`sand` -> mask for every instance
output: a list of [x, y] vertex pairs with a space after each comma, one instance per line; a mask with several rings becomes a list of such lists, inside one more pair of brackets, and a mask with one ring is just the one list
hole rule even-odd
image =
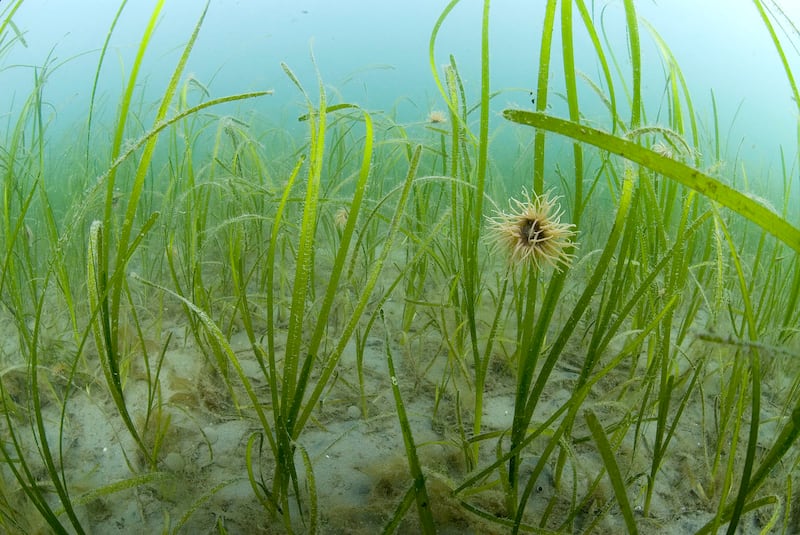
[[[59, 364], [59, 350], [69, 354], [69, 339], [53, 344], [55, 352], [41, 369], [42, 413], [51, 450], [62, 444], [64, 471], [79, 520], [92, 533], [147, 533], [179, 528], [181, 533], [216, 533], [219, 525], [231, 533], [282, 533], [279, 518], [270, 518], [256, 498], [248, 478], [246, 455], [248, 441], [252, 439], [255, 475], [269, 485], [274, 467], [269, 449], [238, 380], [232, 396], [206, 354], [198, 347], [180, 310], [174, 306], [151, 331], [150, 358], [154, 363], [161, 343], [172, 333], [160, 374], [161, 413], [152, 416], [165, 430], [155, 472], [147, 470], [109, 395], [93, 346], [86, 354], [87, 371], [80, 371], [71, 388], [60, 441], [60, 406], [53, 393], [63, 397], [68, 369]], [[302, 521], [295, 502], [291, 505], [297, 533], [310, 529], [308, 479], [300, 451], [305, 450], [313, 468], [320, 533], [380, 533], [411, 484], [386, 361], [385, 337], [376, 326], [364, 346], [364, 398], [358, 389], [355, 343], [351, 341], [337, 368], [337, 377], [298, 439], [295, 459], [301, 482]], [[438, 330], [427, 329], [421, 332], [395, 333], [391, 340], [400, 386], [427, 481], [433, 514], [441, 533], [506, 533], [506, 529], [467, 511], [457, 500], [464, 500], [494, 515], [507, 512], [498, 487], [472, 495], [453, 496], [451, 491], [468, 476], [458, 431], [457, 400], [462, 409], [461, 419], [469, 423], [474, 396], [461, 374], [464, 367], [449, 359]], [[616, 455], [624, 474], [633, 481], [628, 492], [642, 533], [693, 533], [713, 517], [717, 501], [707, 494], [710, 484], [704, 459], [708, 454], [708, 413], [719, 390], [718, 358], [709, 357], [701, 393], [692, 394], [659, 475], [649, 518], [642, 517], [643, 489], [653, 452], [655, 424], [646, 422], [634, 450], [632, 426], [624, 436]], [[561, 485], [554, 485], [555, 455], [549, 461], [528, 502], [526, 522], [534, 524], [549, 510], [548, 529], [555, 529], [572, 509], [572, 492], [576, 492], [582, 507], [574, 519], [572, 532], [623, 533], [624, 523], [607, 478], [603, 476], [592, 492], [587, 491], [604, 467], [581, 413], [577, 418]], [[503, 355], [511, 350], [508, 343], [500, 343], [489, 371], [483, 406], [483, 433], [508, 429], [512, 422], [516, 379]], [[533, 418], [539, 423], [568, 402], [581, 365], [581, 346], [574, 346], [558, 362]], [[631, 367], [623, 365], [596, 386], [586, 403], [604, 423], [622, 420], [629, 408], [621, 392]], [[149, 389], [140, 347], [135, 342], [126, 349], [130, 363], [125, 374], [125, 399], [138, 426], [152, 393]], [[244, 331], [233, 333], [229, 342], [261, 399], [269, 400], [269, 392]], [[31, 403], [26, 393], [27, 368], [4, 366], [2, 375], [6, 392], [22, 408]], [[45, 532], [44, 524], [5, 467], [2, 478], [18, 508], [30, 521], [25, 531]], [[782, 421], [778, 405], [765, 402], [762, 418], [764, 448], [769, 446]], [[740, 533], [760, 533], [773, 511], [767, 508], [743, 518]], [[33, 433], [15, 416], [12, 420], [30, 459], [39, 459]], [[521, 472], [524, 479], [530, 473], [547, 441], [543, 437], [525, 451]], [[684, 353], [694, 355], [713, 346], [694, 335], [684, 344]], [[480, 467], [494, 460], [496, 439], [482, 441]], [[398, 532], [413, 533], [420, 530], [413, 505]], [[386, 305], [389, 325], [398, 325], [401, 310], [397, 302]], [[12, 323], [6, 322], [5, 360], [13, 350]], [[49, 488], [41, 462], [32, 462], [37, 477]], [[113, 492], [101, 491], [105, 486], [125, 481]], [[49, 492], [52, 505], [58, 509], [55, 493]], [[279, 332], [277, 351], [284, 349]], [[458, 400], [453, 385], [462, 388]]]

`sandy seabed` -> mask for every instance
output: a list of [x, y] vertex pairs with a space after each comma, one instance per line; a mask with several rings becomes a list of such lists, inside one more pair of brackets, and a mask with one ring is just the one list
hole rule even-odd
[[[92, 497], [92, 490], [133, 477], [129, 465], [148, 473], [109, 396], [98, 362], [94, 376], [79, 372], [73, 380], [62, 436], [64, 471], [81, 521], [91, 533], [153, 533], [182, 523], [181, 533], [217, 533], [218, 522], [230, 533], [283, 533], [279, 519], [271, 519], [254, 494], [247, 474], [246, 445], [261, 426], [251, 413], [244, 390], [237, 386], [232, 397], [211, 360], [196, 344], [177, 306], [171, 324], [163, 323], [160, 340], [173, 333], [161, 369], [162, 417], [170, 420], [159, 456], [159, 473], [136, 487]], [[318, 499], [319, 529], [322, 533], [371, 534], [381, 532], [411, 483], [387, 365], [385, 337], [373, 332], [364, 349], [364, 398], [359, 394], [355, 345], [352, 341], [340, 360], [335, 379], [297, 443], [310, 457]], [[506, 529], [466, 510], [450, 492], [468, 475], [458, 433], [455, 385], [459, 385], [462, 422], [470, 428], [473, 394], [448, 356], [438, 332], [431, 329], [424, 333], [404, 333], [391, 340], [400, 386], [427, 481], [433, 515], [440, 533], [506, 533]], [[649, 518], [641, 516], [644, 475], [649, 472], [655, 423], [642, 427], [642, 439], [634, 454], [631, 427], [616, 453], [624, 476], [635, 480], [628, 490], [641, 533], [693, 533], [712, 518], [717, 502], [703, 494], [709, 483], [705, 463], [703, 417], [719, 390], [719, 375], [709, 358], [702, 391], [706, 407], [694, 393], [660, 471]], [[573, 509], [572, 493], [576, 489], [581, 508], [569, 533], [582, 533], [600, 516], [591, 533], [612, 534], [625, 532], [625, 525], [606, 476], [592, 493], [587, 490], [604, 466], [580, 415], [572, 434], [571, 457], [558, 488], [554, 485], [552, 461], [537, 483], [526, 510], [526, 522], [536, 526], [544, 511], [550, 511], [546, 529], [554, 530]], [[483, 406], [482, 432], [510, 429], [512, 423], [516, 377], [500, 356], [490, 364]], [[582, 363], [578, 347], [564, 354], [552, 374], [532, 420], [542, 422], [569, 400]], [[620, 421], [629, 407], [617, 395], [632, 370], [623, 364], [597, 385], [585, 403], [607, 424]], [[132, 416], [143, 415], [150, 395], [140, 348], [132, 347], [124, 394]], [[269, 400], [269, 391], [244, 331], [232, 335], [230, 343], [260, 398]], [[11, 367], [2, 374], [6, 393], [23, 407], [27, 367]], [[45, 388], [43, 413], [51, 448], [58, 443], [61, 408]], [[506, 513], [502, 495], [497, 487], [462, 499], [500, 517]], [[780, 410], [766, 395], [762, 432], [766, 449], [779, 431]], [[760, 533], [774, 511], [766, 510], [744, 516], [738, 533]], [[273, 466], [269, 447], [264, 440], [255, 467], [270, 486]], [[534, 442], [524, 453], [522, 477], [530, 473], [544, 445]], [[50, 384], [63, 395], [65, 368], [44, 367]], [[480, 467], [493, 462], [497, 438], [482, 442]], [[398, 532], [418, 533], [417, 513], [412, 505]], [[20, 432], [31, 458], [38, 458], [37, 447], [28, 428]], [[389, 324], [399, 324], [400, 306], [390, 303], [385, 307]], [[684, 349], [688, 355], [708, 347], [691, 336]], [[47, 532], [43, 520], [30, 520], [31, 532]], [[307, 482], [300, 453], [295, 458], [303, 483]], [[306, 509], [311, 503], [305, 485], [301, 502]], [[18, 486], [10, 473], [2, 474], [7, 485]], [[155, 342], [150, 350], [152, 362], [159, 351]], [[97, 358], [93, 348], [85, 355], [88, 360]], [[434, 413], [437, 388], [442, 395]], [[255, 439], [254, 456], [258, 455], [260, 441]], [[284, 350], [279, 332], [277, 352]], [[297, 533], [307, 529], [298, 519]], [[30, 518], [38, 514], [28, 503]], [[442, 377], [449, 377], [449, 384], [442, 387]]]

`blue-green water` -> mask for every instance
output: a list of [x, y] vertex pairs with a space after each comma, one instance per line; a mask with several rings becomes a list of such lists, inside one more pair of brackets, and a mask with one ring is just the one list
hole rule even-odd
[[[344, 101], [391, 113], [402, 123], [424, 120], [430, 109], [441, 108], [441, 100], [432, 78], [428, 50], [430, 33], [445, 1], [378, 2], [370, 1], [253, 1], [213, 0], [187, 68], [215, 96], [262, 89], [275, 89], [275, 95], [247, 105], [291, 129], [303, 99], [280, 68], [281, 61], [289, 65], [310, 92], [317, 85], [310, 54], [312, 50], [324, 84]], [[644, 59], [643, 88], [647, 110], [666, 109], [664, 64], [647, 26], [651, 24], [668, 45], [681, 68], [704, 133], [709, 135], [712, 123], [711, 90], [716, 98], [726, 160], [739, 160], [745, 164], [755, 191], [781, 203], [763, 187], [766, 180], [779, 181], [778, 146], [795, 147], [797, 110], [779, 58], [752, 2], [746, 0], [684, 1], [638, 2]], [[16, 110], [31, 90], [34, 67], [48, 63], [53, 71], [45, 92], [53, 124], [50, 133], [67, 132], [84, 120], [99, 53], [118, 5], [105, 0], [70, 2], [38, 0], [26, 2], [14, 19], [28, 46], [14, 46], [3, 62], [0, 114]], [[491, 6], [491, 89], [498, 92], [493, 108], [529, 105], [529, 91], [535, 89], [544, 1], [494, 1]], [[201, 11], [202, 3], [188, 0], [167, 0], [143, 66], [147, 86], [143, 98], [159, 96]], [[468, 91], [478, 95], [481, 1], [465, 0], [458, 4], [441, 30], [434, 61], [438, 69], [454, 56]], [[110, 117], [154, 3], [129, 2], [111, 39], [108, 58], [100, 75], [100, 111]], [[602, 23], [611, 49], [617, 51], [615, 76], [629, 78], [624, 13], [620, 2], [592, 2], [587, 7]], [[598, 83], [602, 77], [585, 31], [576, 21], [576, 67]], [[607, 124], [607, 113], [586, 83], [578, 87], [586, 95], [581, 108], [586, 117]], [[559, 93], [561, 65], [558, 55], [552, 62], [551, 112], [565, 116], [565, 104]], [[494, 134], [498, 151], [513, 139], [501, 130]], [[783, 1], [782, 8], [797, 21], [797, 4]], [[650, 113], [648, 124], [666, 124], [669, 118]], [[617, 97], [624, 109], [625, 94]], [[787, 34], [796, 36], [796, 30], [785, 28]], [[789, 62], [797, 66], [796, 55]]]
[[[355, 103], [369, 112], [375, 121], [378, 147], [371, 168], [369, 158], [363, 159], [369, 171], [370, 212], [384, 193], [387, 206], [394, 202], [398, 191], [386, 192], [403, 181], [415, 141], [426, 144], [418, 176], [425, 177], [413, 185], [421, 190], [428, 184], [447, 187], [430, 190], [441, 196], [450, 194], [447, 172], [449, 126], [430, 121], [430, 112], [445, 111], [431, 68], [443, 77], [443, 66], [453, 60], [457, 64], [468, 106], [478, 103], [480, 72], [481, 15], [484, 4], [476, 0], [462, 0], [442, 26], [432, 58], [429, 55], [429, 36], [446, 2], [256, 2], [211, 0], [200, 36], [181, 77], [196, 80], [180, 86], [190, 92], [189, 103], [255, 90], [272, 90], [273, 94], [213, 108], [191, 116], [192, 127], [167, 129], [156, 147], [150, 174], [173, 181], [161, 188], [146, 181], [139, 216], [164, 210], [147, 240], [168, 237], [168, 242], [149, 249], [143, 244], [125, 268], [146, 278], [170, 278], [168, 292], [135, 285], [133, 297], [128, 296], [134, 311], [142, 299], [143, 319], [157, 319], [145, 325], [146, 336], [127, 325], [120, 329], [131, 348], [145, 345], [153, 356], [163, 348], [167, 357], [161, 382], [167, 410], [175, 409], [172, 423], [180, 440], [169, 440], [157, 467], [180, 475], [174, 481], [192, 484], [194, 477], [213, 464], [219, 471], [193, 487], [199, 493], [228, 478], [239, 486], [235, 494], [258, 506], [241, 462], [250, 422], [234, 414], [220, 379], [200, 341], [209, 339], [186, 319], [195, 317], [188, 309], [181, 310], [172, 293], [184, 293], [214, 313], [262, 396], [268, 398], [253, 346], [262, 347], [264, 325], [248, 340], [241, 324], [239, 306], [227, 264], [252, 262], [254, 273], [265, 266], [263, 248], [274, 243], [264, 204], [274, 211], [292, 166], [306, 153], [310, 121], [298, 121], [309, 110], [302, 93], [280, 66], [289, 66], [306, 90], [313, 105], [317, 102], [317, 81], [324, 83], [328, 104]], [[61, 252], [54, 244], [68, 243], [63, 263], [74, 269], [80, 311], [85, 304], [87, 222], [100, 217], [104, 189], [94, 199], [85, 200], [95, 178], [108, 170], [111, 142], [119, 101], [155, 3], [130, 1], [120, 15], [98, 81], [95, 114], [86, 160], [83, 159], [90, 96], [103, 42], [118, 6], [113, 0], [69, 4], [30, 0], [23, 3], [6, 37], [18, 35], [20, 40], [0, 56], [0, 124], [5, 125], [9, 137], [36, 78], [44, 79], [42, 121], [47, 125], [43, 146], [44, 194], [35, 188], [30, 198], [37, 199], [13, 233], [5, 227], [7, 241], [19, 249], [8, 249], [6, 266], [32, 265], [29, 244], [37, 244], [47, 262]], [[797, 197], [797, 105], [776, 49], [752, 2], [637, 2], [642, 44], [644, 127], [664, 127], [675, 123], [673, 103], [666, 102], [668, 84], [683, 98], [679, 106], [685, 123], [692, 114], [697, 119], [697, 149], [704, 157], [682, 154], [683, 160], [701, 162], [708, 173], [765, 198], [779, 210], [789, 206], [789, 219], [796, 220], [800, 203], [783, 198], [780, 148], [783, 147], [792, 196]], [[461, 385], [465, 398], [441, 400], [453, 386], [445, 383], [460, 365], [467, 377], [472, 363], [454, 364], [450, 355], [464, 349], [453, 342], [466, 332], [459, 308], [447, 299], [459, 300], [460, 265], [451, 258], [436, 258], [447, 282], [409, 277], [382, 306], [394, 331], [384, 339], [377, 328], [358, 343], [368, 352], [366, 390], [357, 394], [355, 345], [351, 340], [337, 370], [330, 397], [319, 398], [319, 423], [299, 443], [309, 448], [318, 477], [320, 495], [325, 508], [344, 495], [344, 502], [372, 497], [379, 516], [366, 529], [369, 534], [383, 525], [405, 489], [394, 480], [406, 476], [406, 457], [402, 453], [391, 397], [387, 393], [386, 352], [394, 341], [398, 359], [405, 359], [401, 384], [407, 389], [416, 380], [410, 401], [413, 425], [424, 448], [426, 467], [435, 466], [437, 471], [428, 482], [452, 498], [450, 477], [463, 479], [468, 469], [452, 465], [454, 409], [459, 403], [470, 405], [471, 385]], [[743, 363], [745, 360], [728, 357], [751, 347], [744, 334], [745, 305], [740, 302], [737, 274], [720, 235], [729, 212], [710, 226], [711, 210], [699, 217], [709, 217], [695, 241], [704, 245], [694, 255], [690, 267], [676, 264], [643, 285], [637, 299], [646, 296], [647, 306], [638, 304], [624, 314], [650, 310], [674, 313], [677, 326], [685, 316], [687, 325], [685, 342], [673, 354], [685, 373], [691, 369], [703, 370], [700, 380], [706, 390], [691, 399], [675, 443], [659, 475], [659, 488], [670, 489], [706, 455], [703, 477], [710, 478], [707, 446], [694, 436], [701, 425], [705, 434], [714, 435], [710, 407], [720, 405], [729, 362]], [[539, 41], [546, 1], [494, 2], [490, 5], [490, 111], [488, 194], [505, 185], [512, 197], [518, 197], [520, 184], [530, 184], [532, 129], [504, 122], [499, 112], [508, 106], [531, 109], [539, 71]], [[556, 365], [537, 413], [537, 421], [568, 405], [587, 341], [605, 312], [597, 301], [622, 289], [622, 294], [632, 290], [672, 244], [683, 246], [683, 236], [673, 236], [683, 197], [660, 215], [645, 190], [625, 243], [642, 247], [641, 256], [626, 258], [622, 246], [617, 257], [615, 246], [603, 254], [609, 272], [619, 276], [615, 286], [605, 280], [580, 319], [574, 349], [570, 346]], [[351, 199], [348, 196], [361, 169], [363, 115], [332, 112], [322, 187], [335, 192], [321, 201], [320, 228], [314, 245], [314, 276], [324, 282], [347, 220]], [[109, 436], [81, 437], [81, 426], [92, 427], [91, 409], [108, 402], [96, 358], [102, 345], [90, 339], [86, 346], [90, 370], [99, 374], [77, 390], [65, 437], [59, 441], [76, 452], [66, 477], [77, 493], [84, 488], [97, 489], [105, 480], [118, 480], [128, 476], [125, 460], [99, 454], [136, 450], [134, 446], [113, 447], [122, 428], [116, 415], [104, 419], [104, 432]], [[159, 100], [185, 44], [202, 11], [202, 3], [166, 0], [138, 77], [125, 138], [135, 139], [150, 130]], [[599, 258], [617, 207], [618, 182], [624, 171], [623, 159], [614, 158], [608, 168], [603, 166], [602, 152], [585, 150], [586, 166], [583, 178], [587, 185], [597, 174], [599, 187], [592, 193], [601, 200], [588, 204], [577, 239], [579, 241], [574, 269], [564, 289], [564, 307], [579, 296]], [[508, 296], [505, 308], [501, 299], [496, 317], [502, 322], [486, 390], [484, 430], [505, 433], [516, 424], [514, 394], [517, 383], [514, 375], [516, 334], [507, 324], [529, 318], [521, 313], [528, 306], [536, 310], [536, 297]], [[628, 27], [622, 2], [587, 3], [604, 49], [607, 52], [617, 98], [618, 130], [629, 124], [631, 65], [628, 57]], [[573, 7], [576, 70], [586, 76], [577, 80], [583, 124], [610, 130], [609, 110], [586, 79], [598, 85], [600, 93], [608, 91], [591, 44], [580, 19], [579, 4], [564, 4]], [[775, 269], [749, 263], [754, 243], [742, 247], [748, 284], [755, 299], [763, 278], [768, 289], [759, 299], [766, 322], [784, 320], [783, 310], [776, 310], [799, 284], [774, 280], [790, 276], [792, 257], [777, 248], [772, 258]], [[387, 260], [387, 273], [377, 287], [389, 287], [393, 271], [411, 270], [407, 259], [429, 235], [445, 244], [457, 243], [455, 226], [434, 233], [425, 218], [426, 206], [408, 207], [409, 222], [422, 227], [402, 233], [397, 242], [408, 248]], [[570, 191], [575, 175], [572, 143], [550, 134], [547, 147], [547, 182], [564, 198], [564, 221], [571, 221]], [[757, 445], [765, 450], [780, 430], [796, 393], [790, 372], [765, 385], [763, 438]], [[679, 481], [685, 501], [677, 493], [656, 499], [661, 501], [644, 523], [654, 519], [671, 519], [671, 507], [688, 505], [704, 508], [693, 529], [705, 522], [719, 496], [704, 496], [719, 490], [718, 481]], [[293, 239], [301, 228], [297, 213], [274, 227], [282, 239], [277, 261], [280, 294], [292, 285]], [[560, 26], [556, 24], [547, 112], [563, 118], [569, 115], [565, 104]], [[65, 366], [57, 361], [74, 342], [67, 317], [49, 312], [45, 315], [55, 321], [45, 330], [58, 331], [46, 369], [54, 381], [64, 380]], [[482, 274], [480, 305], [487, 308], [506, 293], [506, 282], [516, 287], [520, 279], [509, 276], [513, 268], [496, 275], [490, 269]], [[152, 382], [138, 358], [131, 359], [130, 370], [123, 370], [130, 403], [137, 406], [148, 394]], [[38, 178], [36, 140], [23, 139], [13, 153], [26, 178]], [[153, 508], [179, 504], [169, 514], [180, 515], [196, 496], [180, 496], [173, 486], [143, 500]], [[16, 388], [3, 408], [16, 404], [30, 384], [27, 367], [16, 362], [3, 378]], [[107, 193], [109, 200], [117, 190], [125, 206], [124, 193], [131, 189], [133, 167], [144, 151], [133, 151]], [[458, 172], [451, 173], [467, 191], [474, 176], [476, 144], [465, 141]], [[651, 328], [657, 321], [643, 312], [629, 328], [620, 324], [616, 351], [627, 359], [626, 338]], [[778, 28], [791, 68], [796, 71], [798, 32], [793, 27]], [[323, 319], [340, 328], [356, 294], [342, 292], [329, 317]], [[7, 172], [6, 205], [16, 209], [26, 198], [23, 179], [18, 184]], [[636, 355], [641, 366], [659, 347], [668, 348], [670, 328], [654, 329], [646, 360], [644, 351]], [[638, 175], [644, 185], [666, 199], [664, 177]], [[721, 145], [718, 163], [710, 143], [713, 133], [714, 109], [712, 108], [712, 90], [715, 100]], [[655, 30], [674, 56], [682, 79], [672, 78]], [[769, 355], [791, 356], [793, 349], [768, 345], [780, 338], [770, 331], [763, 348]], [[57, 220], [52, 226], [30, 214], [46, 213], [38, 203], [47, 196]], [[9, 361], [27, 353], [16, 347], [17, 331], [6, 338], [10, 341], [1, 356]], [[473, 222], [465, 206], [457, 203], [470, 197], [453, 197], [453, 205], [446, 210], [466, 222]], [[265, 311], [263, 291], [253, 292], [254, 316], [263, 324]], [[20, 275], [21, 284], [34, 294], [45, 284], [36, 276]], [[643, 441], [649, 443], [637, 450], [638, 455], [651, 458], [651, 426], [643, 425]], [[262, 160], [249, 163], [247, 151], [239, 152], [240, 143], [252, 143]], [[482, 337], [495, 315], [479, 311], [478, 328]], [[95, 462], [89, 483], [80, 480], [84, 457]], [[498, 206], [505, 210], [508, 201], [490, 198], [483, 209], [487, 216]], [[211, 206], [208, 228], [197, 230], [206, 213], [195, 218], [195, 210]], [[379, 226], [396, 219], [376, 208], [371, 214]], [[384, 243], [386, 234], [368, 234], [361, 247]], [[169, 273], [165, 260], [183, 256], [187, 264]], [[297, 303], [305, 303], [305, 285], [291, 295], [292, 315]], [[577, 453], [580, 462], [591, 466], [596, 450], [586, 449]], [[198, 187], [188, 186], [192, 163], [197, 177], [212, 179]], [[119, 230], [112, 227], [117, 215], [107, 219], [111, 248]], [[467, 137], [478, 131], [477, 113], [470, 114]], [[616, 385], [603, 385], [591, 394], [615, 395]], [[640, 509], [642, 478], [630, 486]], [[157, 526], [165, 515], [149, 510], [144, 517]], [[564, 311], [553, 321], [553, 330], [569, 324]], [[379, 248], [365, 252], [365, 267], [370, 268]], [[440, 401], [447, 418], [429, 417]], [[368, 462], [358, 456], [360, 445], [376, 458]], [[278, 337], [287, 336], [282, 316], [277, 320]], [[322, 291], [309, 298], [309, 309], [319, 305]], [[302, 206], [302, 192], [288, 204], [295, 210]], [[716, 332], [708, 309], [712, 309], [722, 329]], [[59, 242], [58, 232], [64, 229], [76, 232]], [[382, 497], [373, 493], [386, 484], [391, 492]], [[411, 381], [408, 369], [427, 369]], [[203, 205], [206, 190], [216, 199], [211, 205]], [[227, 499], [224, 493], [212, 497], [217, 507]], [[790, 325], [780, 334], [787, 341], [794, 333]], [[224, 126], [244, 126], [240, 137]], [[346, 504], [350, 514], [358, 515], [360, 505]], [[233, 247], [245, 243], [254, 258]], [[545, 288], [552, 272], [544, 272], [539, 279]], [[53, 402], [46, 417], [58, 422]], [[602, 412], [606, 400], [586, 407]], [[538, 228], [528, 220], [516, 231]], [[166, 116], [171, 117], [179, 108], [178, 97]], [[56, 193], [65, 192], [66, 203], [55, 202]], [[428, 202], [414, 190], [413, 203]], [[221, 151], [209, 156], [215, 138]], [[21, 332], [30, 329], [25, 322], [14, 324]], [[689, 110], [683, 83], [693, 99]], [[306, 184], [305, 167], [296, 184]], [[264, 275], [259, 288], [272, 288]], [[797, 317], [793, 310], [787, 310], [787, 322]], [[549, 332], [542, 353], [551, 349]], [[680, 272], [677, 288], [669, 278]], [[13, 305], [1, 310], [14, 317]], [[494, 255], [487, 255], [486, 264], [491, 269]], [[84, 358], [77, 349], [68, 358]], [[772, 324], [759, 325], [761, 329], [774, 331]], [[703, 368], [705, 358], [719, 358]], [[327, 508], [322, 518], [336, 518]], [[610, 531], [620, 527], [618, 514]], [[747, 227], [755, 239], [759, 229]], [[691, 312], [679, 307], [692, 302]], [[348, 127], [356, 140], [351, 147]], [[688, 375], [678, 379], [682, 389]], [[228, 429], [222, 420], [237, 424]], [[592, 477], [602, 471], [597, 463]], [[356, 290], [364, 286], [363, 281], [355, 282]], [[620, 398], [608, 406], [621, 406]], [[800, 21], [800, 14], [786, 13]], [[747, 234], [736, 228], [737, 237]], [[193, 279], [201, 272], [205, 280]]]

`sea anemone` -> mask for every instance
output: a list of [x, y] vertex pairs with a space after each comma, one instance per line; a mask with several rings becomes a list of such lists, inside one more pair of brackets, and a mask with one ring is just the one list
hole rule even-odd
[[427, 121], [432, 124], [439, 124], [447, 122], [447, 115], [442, 111], [437, 110], [433, 110], [428, 113]]
[[652, 151], [662, 156], [669, 158], [674, 158], [674, 151], [668, 146], [664, 143], [659, 141], [656, 142], [650, 147]]
[[575, 225], [560, 222], [563, 211], [557, 203], [558, 197], [553, 197], [549, 192], [531, 197], [526, 190], [523, 190], [523, 200], [510, 199], [510, 212], [498, 211], [490, 220], [490, 237], [496, 245], [506, 249], [509, 253], [510, 261], [516, 264], [531, 264], [538, 269], [547, 264], [557, 269], [569, 265], [574, 256], [568, 252], [574, 244], [571, 240], [575, 235]]
[[349, 218], [349, 210], [345, 207], [340, 207], [335, 213], [333, 218], [334, 224], [340, 231], [344, 230]]

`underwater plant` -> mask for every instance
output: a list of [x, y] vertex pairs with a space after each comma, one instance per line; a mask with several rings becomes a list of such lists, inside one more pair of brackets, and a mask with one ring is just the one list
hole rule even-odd
[[[166, 2], [155, 1], [109, 116], [100, 73], [129, 2], [121, 1], [101, 48], [85, 119], [64, 140], [50, 127], [45, 89], [70, 60], [31, 67], [32, 88], [0, 135], [0, 418], [0, 532], [80, 533], [143, 529], [174, 533], [426, 533], [462, 531], [481, 533], [653, 533], [685, 528], [694, 533], [793, 533], [800, 525], [794, 468], [800, 459], [800, 336], [800, 239], [795, 206], [799, 146], [780, 150], [783, 203], [751, 190], [750, 167], [728, 148], [713, 94], [708, 125], [671, 50], [628, 0], [616, 12], [581, 0], [543, 1], [535, 90], [521, 92], [534, 109], [499, 102], [517, 90], [494, 88], [490, 1], [480, 2], [480, 55], [437, 61], [442, 34], [467, 2], [448, 0], [432, 27], [428, 52], [436, 99], [416, 107], [415, 122], [403, 122], [398, 107], [378, 111], [346, 98], [321, 75], [313, 54], [311, 84], [284, 63], [279, 66], [297, 103], [287, 104], [292, 127], [272, 108], [258, 106], [270, 89], [215, 96], [215, 82], [186, 72], [212, 2], [204, 3], [159, 92], [145, 70]], [[793, 93], [798, 96], [788, 55], [798, 44], [785, 13], [757, 0], [758, 22], [771, 37]], [[0, 5], [0, 79], [26, 34], [13, 22], [25, 0]], [[654, 104], [642, 95], [647, 65], [657, 65], [664, 94]], [[640, 29], [650, 34], [660, 57], [645, 57]], [[594, 76], [577, 69], [579, 54], [594, 60]], [[611, 34], [611, 24], [623, 24], [624, 41]]]

